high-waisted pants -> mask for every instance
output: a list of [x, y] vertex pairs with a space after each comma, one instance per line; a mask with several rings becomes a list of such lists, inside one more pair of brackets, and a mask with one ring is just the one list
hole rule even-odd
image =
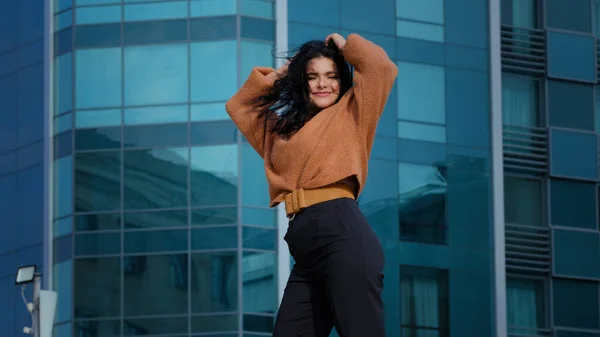
[[377, 237], [354, 200], [347, 198], [340, 198], [313, 205], [300, 212], [290, 222], [285, 238], [295, 262], [285, 290], [274, 328], [274, 337], [328, 337], [334, 326], [340, 337], [384, 337], [384, 315], [382, 299], [384, 259], [383, 249]]

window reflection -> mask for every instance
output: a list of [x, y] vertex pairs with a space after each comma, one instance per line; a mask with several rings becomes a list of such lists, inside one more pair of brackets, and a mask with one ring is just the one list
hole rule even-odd
[[186, 334], [188, 330], [188, 316], [184, 317], [155, 318], [143, 319], [124, 319], [124, 335], [127, 336], [150, 335]]
[[185, 207], [188, 203], [188, 194], [187, 190], [188, 180], [188, 148], [176, 148], [174, 149], [159, 149], [128, 151], [124, 151], [124, 209], [149, 209], [179, 207]]
[[121, 85], [121, 48], [107, 48], [105, 49], [93, 49], [79, 50], [76, 52], [75, 59], [76, 74], [75, 78], [76, 92], [76, 107], [80, 109], [83, 108], [91, 108], [117, 106], [121, 105], [122, 86]]
[[244, 252], [242, 264], [243, 290], [244, 313], [274, 313], [277, 300], [276, 295], [276, 255], [273, 253], [266, 253]]
[[119, 320], [111, 320], [109, 321], [79, 321], [75, 323], [75, 337], [116, 337], [121, 335], [120, 322]]
[[94, 258], [76, 259], [74, 265], [75, 271], [74, 281], [75, 289], [74, 294], [75, 318], [91, 318], [110, 317], [121, 316], [121, 310], [120, 301], [121, 295], [120, 258], [116, 257], [106, 257], [104, 258]]
[[447, 226], [446, 215], [447, 175], [445, 168], [438, 166], [429, 166], [400, 163], [399, 168], [399, 215], [401, 240], [444, 244], [446, 240], [446, 230]]
[[[191, 78], [191, 100], [194, 102], [211, 102], [223, 100], [226, 101], [234, 94], [237, 89], [237, 47], [235, 41], [218, 41], [214, 42], [199, 42], [190, 44], [190, 58], [191, 64], [190, 68]], [[219, 67], [215, 67], [214, 64], [219, 64]]]
[[191, 175], [192, 205], [225, 205], [237, 203], [238, 167], [238, 146], [233, 144], [231, 145], [208, 146], [202, 147], [195, 147], [191, 149]]
[[188, 96], [188, 44], [172, 44], [168, 45], [138, 46], [125, 48], [124, 54], [125, 105], [141, 105], [175, 103], [187, 102]]
[[120, 199], [121, 156], [120, 152], [98, 152], [94, 153], [79, 153], [75, 155], [75, 212], [81, 212], [104, 211], [120, 209]]
[[407, 121], [418, 122], [441, 125], [446, 124], [445, 95], [445, 71], [443, 67], [407, 62], [398, 62], [399, 72], [403, 73], [405, 77], [397, 79], [398, 109], [398, 118]]
[[192, 312], [198, 313], [228, 311], [233, 311], [237, 309], [238, 294], [237, 259], [237, 253], [233, 252], [225, 253], [202, 253], [192, 254], [191, 262], [192, 264], [192, 282], [191, 289], [192, 295]]
[[187, 283], [188, 285], [188, 254], [178, 254], [176, 255], [157, 255], [124, 257], [124, 315], [129, 316], [171, 314], [186, 313], [188, 309]]
[[539, 82], [533, 78], [511, 75], [504, 75], [502, 78], [502, 105], [503, 125], [509, 125], [531, 127], [536, 127], [540, 125], [539, 100]]
[[407, 266], [400, 266], [401, 280], [401, 308], [402, 316], [401, 320], [403, 336], [416, 337], [420, 336], [443, 337], [449, 336], [449, 293], [448, 274], [447, 270], [443, 270], [431, 268]]

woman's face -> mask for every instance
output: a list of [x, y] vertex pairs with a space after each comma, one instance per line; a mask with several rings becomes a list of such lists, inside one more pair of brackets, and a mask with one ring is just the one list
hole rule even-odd
[[311, 60], [307, 66], [307, 75], [310, 94], [310, 100], [312, 105], [320, 109], [324, 109], [336, 103], [338, 99], [340, 91], [340, 81], [336, 66], [332, 59], [324, 57], [319, 57]]

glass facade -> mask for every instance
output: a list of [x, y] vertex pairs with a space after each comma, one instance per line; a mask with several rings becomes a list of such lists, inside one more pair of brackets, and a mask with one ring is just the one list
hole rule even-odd
[[377, 130], [367, 183], [358, 203], [383, 244], [386, 259], [384, 299], [387, 336], [419, 337], [544, 336], [565, 337], [600, 336], [600, 297], [599, 166], [600, 100], [597, 47], [600, 36], [600, 1], [594, 0], [399, 0], [36, 0], [22, 1], [0, 0], [0, 293], [0, 328], [7, 337], [17, 336], [31, 322], [13, 278], [18, 265], [38, 264], [46, 287], [58, 291], [55, 337], [171, 336], [270, 337], [283, 286], [289, 272], [289, 254], [281, 238], [288, 225], [278, 209], [270, 209], [262, 161], [225, 113], [224, 104], [245, 80], [254, 65], [277, 67], [276, 52], [292, 49], [311, 39], [324, 39], [329, 33], [358, 33], [383, 47], [400, 71]]

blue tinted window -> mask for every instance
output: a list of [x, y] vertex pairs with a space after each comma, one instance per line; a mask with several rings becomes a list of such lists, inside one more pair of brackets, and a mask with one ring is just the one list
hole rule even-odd
[[[183, 124], [151, 125], [125, 127], [123, 131], [123, 146], [141, 148], [146, 147], [175, 146], [183, 146], [188, 144], [188, 123]], [[160, 134], [160, 138], [156, 136]]]
[[126, 45], [141, 44], [150, 44], [170, 42], [180, 42], [188, 40], [188, 29], [187, 20], [168, 20], [166, 21], [132, 22], [128, 22], [124, 24], [124, 33], [123, 40]]
[[89, 128], [96, 127], [119, 126], [121, 123], [121, 109], [109, 109], [107, 110], [91, 110], [77, 111], [75, 117], [75, 124], [76, 128]]
[[410, 20], [442, 24], [444, 23], [444, 0], [423, 0], [419, 1], [403, 0], [396, 0], [396, 14], [398, 18], [408, 19]]
[[75, 28], [75, 44], [77, 48], [102, 47], [121, 46], [122, 31], [121, 24], [115, 23], [111, 24], [80, 25]]
[[54, 12], [57, 13], [65, 10], [72, 7], [73, 1], [74, 0], [56, 0], [58, 1], [54, 1]]
[[43, 176], [44, 172], [42, 164], [25, 170], [17, 172], [17, 181], [18, 187], [16, 195], [11, 196], [17, 198], [17, 213], [19, 218], [17, 236], [17, 246], [24, 247], [42, 243], [44, 234], [40, 229], [40, 225], [44, 222], [43, 210], [44, 196], [44, 180]]
[[43, 138], [44, 104], [44, 72], [43, 65], [40, 64], [20, 71], [17, 76], [18, 108], [17, 120], [18, 130], [18, 144], [22, 146]]
[[236, 29], [237, 25], [235, 16], [224, 16], [222, 17], [215, 17], [192, 19], [190, 23], [191, 28], [190, 35], [191, 40], [206, 40], [229, 39], [234, 39], [236, 36]]
[[124, 331], [134, 334], [161, 335], [168, 334], [176, 335], [181, 334], [185, 335], [188, 330], [188, 326], [189, 316], [178, 316], [176, 317], [132, 318], [128, 318], [124, 320]]
[[[395, 1], [387, 0], [373, 0], [368, 2], [361, 0], [340, 0], [341, 24], [342, 28], [347, 28], [355, 30], [384, 34], [393, 35], [395, 31], [395, 21], [396, 5]], [[372, 19], [377, 17], [377, 21]]]
[[17, 36], [17, 42], [20, 44], [24, 44], [43, 37], [44, 29], [44, 0], [32, 0], [30, 1], [17, 1], [17, 12], [12, 14], [18, 14], [16, 34]]
[[445, 76], [446, 82], [446, 106], [447, 142], [451, 144], [489, 148], [490, 136], [489, 107], [489, 76], [485, 73], [473, 71], [447, 68]]
[[73, 23], [73, 14], [71, 10], [66, 11], [60, 14], [54, 16], [54, 31], [56, 32], [72, 25]]
[[520, 178], [516, 177], [506, 176], [504, 180], [505, 221], [509, 224], [536, 226], [540, 226], [544, 225], [543, 212], [543, 206], [545, 203], [542, 192], [542, 180]]
[[[277, 299], [277, 288], [276, 284], [277, 266], [277, 259], [275, 253], [265, 252], [244, 252], [243, 256], [242, 273], [242, 278], [244, 312], [267, 313], [272, 313], [276, 311]], [[251, 320], [252, 316], [248, 315], [244, 315], [244, 329], [249, 329], [252, 331], [259, 331], [272, 332], [273, 321], [273, 317], [265, 316], [254, 316], [255, 318]]]
[[222, 120], [226, 120], [230, 119], [230, 118], [225, 109], [225, 102], [216, 103], [196, 104], [191, 106], [190, 117], [190, 121], [207, 121]]
[[124, 94], [125, 105], [143, 105], [187, 102], [188, 98], [188, 44], [177, 44], [169, 45], [134, 47], [125, 48], [124, 58], [125, 96]]
[[72, 82], [72, 70], [73, 66], [72, 61], [72, 53], [68, 53], [55, 58], [54, 64], [54, 114], [60, 114], [72, 109], [72, 97], [73, 93]]
[[275, 22], [271, 20], [259, 19], [258, 18], [242, 17], [241, 20], [241, 36], [245, 38], [263, 40], [271, 41], [275, 39]]
[[[492, 191], [490, 174], [482, 170], [477, 170], [471, 166], [483, 165], [482, 160], [475, 160], [470, 157], [458, 155], [448, 155], [449, 166], [446, 174], [439, 177], [440, 182], [447, 181], [448, 223], [448, 244], [452, 247], [462, 247], [485, 250], [492, 249], [493, 244], [490, 240], [492, 227], [489, 222], [492, 217], [491, 204]], [[445, 186], [440, 184], [439, 189]]]
[[276, 250], [276, 231], [272, 229], [259, 228], [255, 227], [249, 227], [243, 226], [243, 247], [248, 249], [269, 250]]
[[440, 244], [445, 244], [447, 223], [446, 218], [447, 196], [446, 177], [440, 167], [428, 166], [400, 163], [399, 168], [399, 202], [400, 238], [404, 241], [413, 241]]
[[397, 105], [398, 113], [398, 118], [403, 120], [436, 124], [443, 124], [446, 122], [445, 101], [445, 72], [443, 67], [415, 63], [401, 62], [397, 62], [399, 73], [404, 74], [397, 79], [397, 85], [398, 101]]
[[147, 212], [133, 212], [124, 214], [124, 229], [146, 229], [153, 228], [176, 227], [187, 227], [188, 223], [188, 210], [183, 210], [181, 211], [169, 211]]
[[242, 163], [241, 168], [243, 173], [242, 178], [242, 204], [249, 206], [260, 206], [264, 207], [269, 205], [270, 200], [267, 180], [266, 179], [264, 168], [264, 161], [249, 144], [243, 143], [241, 148], [242, 150]]
[[361, 208], [365, 213], [369, 222], [379, 237], [384, 237], [390, 240], [399, 241], [399, 213], [398, 190], [399, 184], [398, 163], [395, 161], [376, 159], [371, 159], [368, 174], [368, 182], [359, 198], [358, 203]]
[[247, 225], [252, 225], [270, 227], [277, 227], [277, 209], [270, 209], [248, 208], [244, 207], [242, 210], [242, 224]]
[[481, 71], [487, 71], [489, 67], [488, 60], [489, 62], [489, 52], [485, 49], [459, 46], [447, 44], [446, 47], [446, 65], [450, 67], [478, 70]]
[[596, 59], [595, 54], [596, 42], [594, 36], [582, 36], [584, 35], [549, 31], [547, 40], [548, 72], [549, 77], [583, 81], [596, 83]]
[[89, 108], [119, 106], [121, 105], [122, 86], [121, 65], [121, 48], [109, 48], [107, 49], [100, 49], [78, 50], [76, 53], [76, 74], [75, 78], [76, 86], [76, 108]]
[[396, 35], [400, 37], [407, 38], [411, 38], [430, 41], [435, 42], [444, 42], [444, 27], [440, 25], [410, 21], [401, 20], [397, 20], [396, 27]]
[[63, 157], [71, 154], [73, 150], [73, 132], [69, 131], [58, 135], [54, 137], [54, 157], [55, 159]]
[[121, 147], [122, 132], [120, 127], [114, 127], [110, 128], [97, 128], [79, 129], [75, 131], [75, 150], [78, 151], [99, 150], [104, 149], [117, 149]]
[[506, 291], [508, 336], [515, 335], [525, 334], [535, 329], [542, 329], [547, 327], [546, 309], [547, 307], [545, 284], [543, 280], [519, 278], [509, 278], [507, 280]]
[[[238, 261], [236, 252], [212, 252], [210, 253], [199, 253], [191, 254], [191, 267], [192, 279], [197, 281], [200, 284], [210, 284], [215, 286], [207, 287], [191, 287], [191, 308], [193, 313], [219, 312], [226, 311], [235, 311], [238, 307]], [[237, 324], [236, 316], [231, 319], [224, 319], [224, 316], [197, 316], [205, 319], [197, 320], [192, 325], [193, 331], [200, 332], [230, 331], [238, 329]]]
[[54, 55], [61, 55], [72, 50], [73, 48], [73, 27], [68, 28], [63, 30], [59, 32], [54, 34]]
[[402, 61], [417, 62], [438, 65], [445, 65], [445, 45], [441, 43], [408, 38], [402, 38], [397, 38], [396, 49], [397, 58]]
[[596, 212], [596, 207], [598, 204], [596, 200], [596, 184], [571, 180], [566, 180], [550, 179], [550, 198], [551, 225], [593, 229], [597, 229]]
[[501, 0], [501, 19], [502, 23], [516, 27], [523, 28], [537, 28], [538, 24], [538, 0]]
[[175, 106], [164, 106], [152, 107], [130, 108], [124, 110], [124, 121], [125, 125], [162, 124], [184, 122], [188, 121], [189, 109], [188, 105], [179, 105]]
[[239, 130], [231, 120], [227, 120], [223, 121], [210, 122], [198, 123], [192, 123], [190, 127], [190, 136], [192, 145], [202, 145], [225, 144], [232, 144], [237, 142], [237, 134]]
[[591, 9], [591, 5], [590, 0], [569, 1], [557, 0], [547, 0], [545, 4], [546, 14], [546, 25], [550, 28], [556, 28], [566, 30], [572, 30], [587, 33], [591, 33], [592, 29], [591, 18], [592, 20]]
[[[322, 25], [326, 21], [328, 26], [338, 27], [340, 24], [340, 4], [341, 0], [319, 1], [321, 0], [304, 0], [302, 1], [289, 1], [287, 5], [288, 7], [288, 19], [290, 22], [299, 22], [317, 25]], [[320, 8], [316, 12], [314, 8]]]
[[0, 177], [0, 200], [4, 200], [0, 205], [0, 211], [4, 218], [3, 223], [6, 223], [3, 227], [3, 235], [0, 236], [0, 255], [8, 251], [12, 251], [16, 247], [15, 232], [17, 224], [17, 201], [15, 197], [17, 194], [17, 182], [16, 175], [7, 175], [9, 176]]
[[[76, 259], [74, 263], [74, 291], [73, 295], [74, 303], [74, 312], [76, 318], [113, 317], [121, 315], [120, 295], [116, 295], [121, 293], [121, 257], [103, 257], [99, 258]], [[99, 331], [120, 331], [114, 330], [114, 323], [109, 325], [107, 321], [98, 323], [98, 328], [107, 329], [112, 329]], [[91, 287], [92, 281], [102, 279], [103, 287]], [[114, 300], [102, 303], [99, 298], [111, 298]], [[77, 325], [85, 327], [86, 322], [78, 322]], [[86, 330], [81, 329], [81, 335]], [[118, 328], [120, 321], [116, 321]]]
[[398, 138], [394, 137], [376, 136], [374, 141], [373, 148], [371, 156], [372, 158], [376, 158], [392, 160], [397, 160], [397, 152], [398, 154], [397, 146]]
[[241, 14], [244, 15], [269, 19], [272, 19], [274, 16], [274, 1], [266, 0], [241, 0]]
[[554, 126], [594, 131], [594, 86], [590, 85], [559, 81], [553, 81], [549, 80], [547, 88], [548, 92], [548, 103], [549, 125]]
[[[226, 101], [237, 91], [237, 50], [235, 41], [219, 41], [217, 42], [202, 42], [192, 43], [190, 47], [191, 49], [191, 100], [195, 102], [208, 102], [220, 100]], [[214, 64], [219, 64], [219, 67], [215, 67]]]
[[401, 138], [415, 140], [420, 140], [432, 142], [442, 143], [446, 143], [446, 130], [445, 126], [429, 124], [417, 123], [412, 122], [398, 121], [398, 137]]
[[18, 49], [17, 53], [18, 65], [19, 68], [25, 68], [32, 65], [43, 62], [44, 52], [44, 45], [43, 40], [38, 40], [31, 44], [22, 47]]
[[78, 8], [76, 12], [76, 16], [77, 24], [88, 24], [111, 23], [117, 23], [121, 21], [121, 5], [117, 6], [108, 6], [88, 7], [84, 7]]
[[204, 206], [207, 205], [229, 205], [237, 203], [238, 185], [238, 149], [237, 145], [221, 145], [219, 146], [213, 146], [195, 147], [191, 149], [191, 190], [192, 205]]
[[553, 292], [554, 324], [558, 326], [589, 329], [598, 329], [599, 324], [598, 291], [598, 284], [595, 282], [589, 282], [573, 280], [559, 279], [553, 279]]
[[187, 250], [188, 244], [188, 231], [185, 229], [178, 229], [174, 230], [163, 230], [141, 231], [128, 231], [124, 233], [124, 254], [134, 254], [167, 251], [182, 251]]
[[73, 286], [73, 262], [69, 260], [54, 265], [52, 274], [53, 278], [54, 291], [58, 292], [58, 298], [55, 316], [55, 321], [58, 322], [66, 321], [71, 319], [71, 309]]
[[138, 21], [153, 20], [170, 19], [183, 18], [187, 17], [188, 9], [188, 3], [183, 1], [174, 1], [170, 2], [124, 5], [124, 21]]
[[327, 27], [323, 26], [319, 26], [314, 24], [306, 24], [293, 22], [289, 22], [288, 27], [288, 32], [289, 37], [288, 44], [290, 49], [294, 49], [298, 47], [302, 44], [309, 40], [318, 39], [316, 40], [323, 39], [328, 36], [332, 32], [332, 28]]
[[120, 209], [121, 201], [121, 197], [119, 192], [121, 189], [121, 156], [120, 152], [98, 152], [94, 153], [81, 153], [75, 154], [75, 161], [74, 165], [75, 175], [74, 179], [75, 185], [75, 212], [81, 212], [106, 211]]
[[553, 237], [554, 245], [553, 250], [554, 272], [556, 275], [591, 278], [600, 278], [600, 265], [596, 262], [600, 260], [600, 238], [597, 233], [579, 232], [555, 229], [553, 232]]
[[54, 161], [53, 174], [54, 172], [53, 190], [54, 196], [53, 200], [54, 208], [54, 217], [57, 218], [71, 214], [73, 210], [73, 166], [72, 156], [66, 156]]
[[446, 146], [443, 144], [405, 139], [399, 139], [398, 144], [398, 157], [400, 161], [404, 162], [429, 165], [437, 164], [446, 160]]
[[594, 98], [595, 102], [594, 106], [595, 112], [594, 110], [595, 122], [595, 129], [596, 133], [600, 133], [600, 89], [598, 86], [594, 86], [595, 90]]
[[227, 226], [213, 227], [194, 229], [191, 232], [191, 250], [207, 250], [230, 249], [236, 249], [238, 243], [237, 226]]
[[119, 3], [122, 1], [118, 0], [74, 0], [77, 6], [88, 5], [107, 4]]
[[125, 209], [151, 209], [185, 207], [188, 203], [188, 148], [175, 148], [171, 149], [159, 149], [124, 151], [124, 192], [123, 197]]
[[121, 234], [117, 232], [113, 232], [109, 233], [76, 234], [74, 238], [75, 241], [74, 252], [76, 256], [92, 256], [96, 255], [119, 254], [121, 250]]
[[[550, 130], [551, 156], [550, 154], [551, 162], [550, 170], [552, 175], [564, 177], [575, 177], [592, 180], [597, 180], [598, 174], [598, 161], [597, 138], [595, 134], [581, 133], [559, 130]], [[574, 152], [573, 149], [579, 149]]]
[[[17, 22], [18, 18], [16, 14], [16, 6], [17, 2], [6, 1], [8, 2], [3, 2], [3, 6], [0, 12], [0, 31], [7, 32], [16, 32]], [[3, 34], [3, 38], [0, 41], [0, 53], [2, 53], [15, 48], [17, 44], [16, 38], [17, 38], [16, 34]]]
[[509, 125], [531, 127], [539, 126], [540, 122], [539, 103], [540, 105], [539, 94], [539, 82], [532, 78], [504, 74], [502, 78], [502, 107], [503, 125]]
[[488, 48], [488, 38], [489, 34], [488, 19], [488, 2], [477, 0], [447, 0], [445, 8], [445, 42], [457, 45], [484, 48]]
[[203, 17], [215, 16], [236, 15], [236, 0], [195, 0], [190, 2], [190, 17]]
[[241, 41], [241, 58], [242, 56], [241, 74], [243, 78], [247, 78], [253, 67], [259, 66], [268, 67], [274, 67], [274, 61], [272, 53], [274, 48], [273, 44], [247, 41]]
[[[447, 270], [423, 267], [407, 266], [400, 266], [400, 273], [401, 305], [403, 309], [401, 325], [402, 327], [402, 336], [416, 336], [433, 334], [434, 335], [443, 336], [448, 334], [450, 323], [450, 298], [449, 276]], [[426, 297], [430, 298], [426, 301], [420, 300]], [[416, 303], [422, 303], [420, 306]], [[421, 308], [428, 308], [424, 310]]]
[[225, 225], [236, 224], [238, 218], [237, 207], [207, 207], [209, 208], [193, 209], [191, 213], [191, 226], [216, 225]]
[[15, 148], [17, 143], [17, 108], [18, 110], [17, 101], [17, 90], [16, 75], [9, 75], [0, 79], [0, 100], [2, 109], [2, 113], [0, 113], [0, 153], [1, 153], [9, 149]]

